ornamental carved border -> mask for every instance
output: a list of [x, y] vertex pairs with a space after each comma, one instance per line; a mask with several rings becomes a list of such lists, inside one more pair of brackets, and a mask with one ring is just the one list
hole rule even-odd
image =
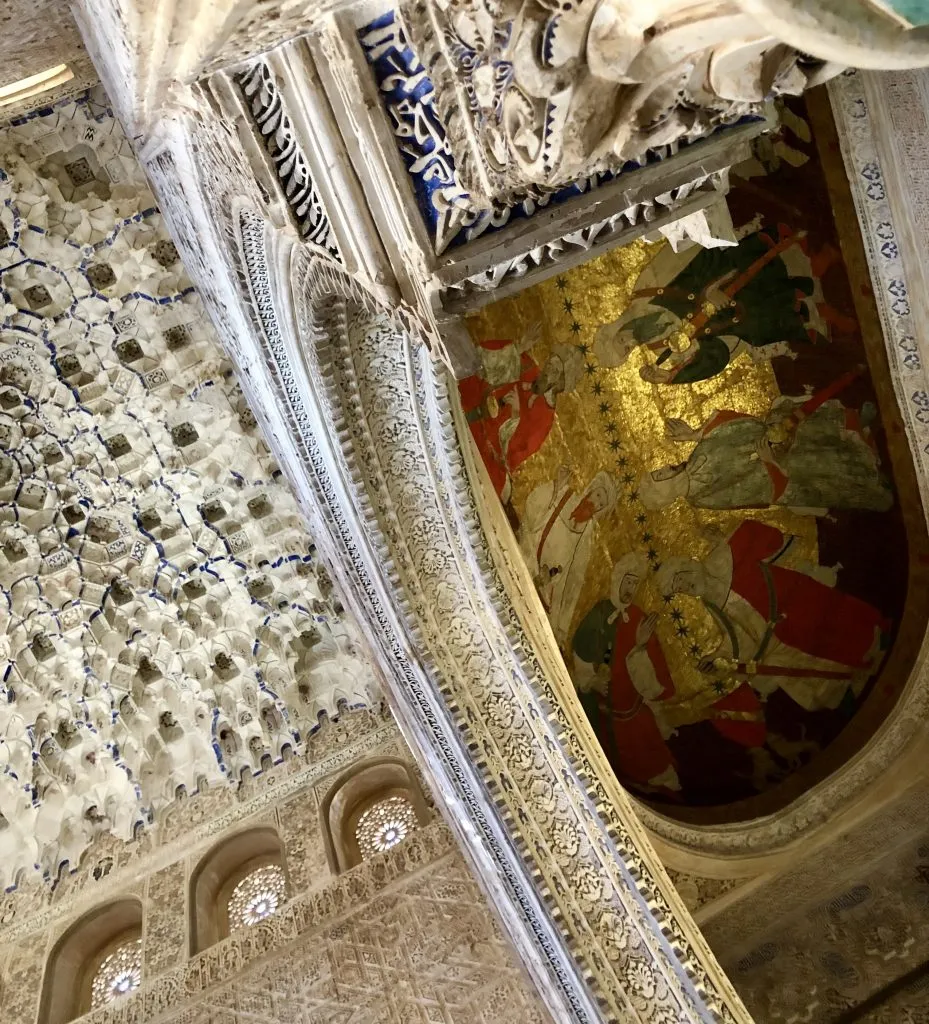
[[277, 181], [301, 239], [319, 247], [338, 263], [342, 262], [337, 240], [291, 119], [287, 111], [284, 97], [269, 63], [259, 59], [247, 69], [234, 75], [233, 79], [241, 92], [255, 128], [274, 170]]
[[[360, 466], [347, 475], [341, 446], [353, 447], [348, 421], [364, 414], [349, 403], [334, 418], [302, 366], [302, 354], [293, 339], [291, 280], [302, 280], [325, 306], [341, 295], [379, 312], [344, 272], [318, 259], [294, 274], [281, 250], [293, 242], [278, 233], [276, 249], [265, 251], [266, 222], [250, 213], [250, 258], [243, 258], [237, 210], [263, 208], [247, 159], [226, 126], [205, 111], [163, 123], [141, 152], [175, 236], [227, 347], [240, 369], [242, 384], [327, 558], [344, 585], [345, 602], [366, 627], [402, 727], [470, 854], [480, 878], [543, 996], [560, 1021], [741, 1022], [750, 1019], [674, 891], [614, 778], [591, 769], [588, 742], [564, 715], [492, 565], [473, 505], [440, 373], [421, 346], [412, 345], [399, 320], [385, 338], [381, 363], [395, 374], [390, 400], [398, 403], [403, 436], [393, 441], [389, 426], [377, 440], [395, 485], [408, 477], [424, 488], [431, 507], [429, 523], [414, 522], [419, 493], [400, 495], [404, 513], [398, 520], [386, 480], [370, 489]], [[481, 685], [491, 667], [503, 694], [513, 694], [519, 722], [502, 757], [485, 725], [486, 712], [507, 713], [506, 698], [474, 708], [467, 687]], [[391, 554], [407, 540], [414, 546], [417, 561], [402, 564], [414, 574], [435, 554], [459, 571], [457, 586], [433, 577], [425, 588], [397, 573]], [[437, 668], [431, 646], [447, 657], [446, 643], [463, 637], [485, 637], [490, 655]], [[469, 619], [436, 642], [434, 622], [422, 629], [433, 605], [452, 610], [463, 601]], [[428, 389], [414, 400], [413, 382], [420, 376]], [[530, 832], [532, 850], [519, 834]]]
[[[340, 271], [296, 249], [290, 274], [300, 290], [293, 299], [302, 353], [292, 353], [280, 330], [290, 311], [276, 309], [262, 221], [242, 215], [244, 261], [273, 372], [318, 495], [343, 543], [345, 555], [394, 677], [394, 689], [429, 745], [472, 835], [477, 831], [481, 856], [490, 859], [509, 906], [497, 904], [503, 914], [516, 910], [519, 934], [533, 936], [531, 963], [560, 1020], [747, 1021], [747, 1015], [674, 893], [619, 787], [607, 793], [538, 661], [496, 573], [490, 566], [457, 443], [443, 376], [398, 320]], [[364, 529], [366, 545], [359, 544], [351, 523]], [[410, 644], [428, 676], [407, 654]], [[332, 485], [333, 460], [342, 487]]]

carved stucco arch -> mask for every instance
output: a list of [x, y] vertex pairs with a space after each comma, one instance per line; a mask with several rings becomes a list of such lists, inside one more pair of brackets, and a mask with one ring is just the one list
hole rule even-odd
[[269, 375], [299, 454], [302, 472], [341, 552], [345, 586], [356, 598], [386, 670], [396, 712], [428, 768], [491, 896], [557, 1021], [749, 1021], [748, 1015], [682, 904], [631, 810], [630, 801], [607, 770], [564, 675], [557, 688], [551, 681], [558, 666], [540, 664], [487, 547], [457, 439], [444, 375], [401, 320], [337, 267], [294, 244], [246, 209], [238, 213], [242, 259]]

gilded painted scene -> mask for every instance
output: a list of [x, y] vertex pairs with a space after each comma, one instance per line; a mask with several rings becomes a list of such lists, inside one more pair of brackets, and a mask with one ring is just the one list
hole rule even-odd
[[911, 549], [925, 551], [925, 537], [907, 538], [913, 474], [892, 397], [859, 237], [845, 234], [855, 218], [841, 176], [830, 117], [798, 102], [784, 108], [781, 130], [758, 141], [751, 161], [739, 167], [729, 199], [738, 245], [675, 252], [667, 242], [638, 241], [486, 308], [468, 324], [482, 357], [482, 372], [460, 382], [460, 396], [476, 447], [513, 528], [584, 708], [619, 779], [634, 793], [669, 814], [697, 820], [738, 820], [784, 804], [860, 746], [886, 715], [907, 676], [908, 646], [894, 653], [907, 595]]

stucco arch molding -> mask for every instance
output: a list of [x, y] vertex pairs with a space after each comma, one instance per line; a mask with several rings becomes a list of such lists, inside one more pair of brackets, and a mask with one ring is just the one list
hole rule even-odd
[[621, 789], [610, 778], [576, 709], [556, 692], [551, 667], [538, 662], [484, 537], [456, 433], [444, 375], [399, 310], [387, 308], [339, 267], [274, 232], [257, 216], [243, 209], [238, 215], [241, 253], [269, 381], [298, 446], [306, 481], [340, 548], [345, 588], [354, 595], [385, 669], [394, 707], [432, 777], [514, 939], [558, 1020], [689, 1021], [749, 1021], [748, 1016], [673, 889]]

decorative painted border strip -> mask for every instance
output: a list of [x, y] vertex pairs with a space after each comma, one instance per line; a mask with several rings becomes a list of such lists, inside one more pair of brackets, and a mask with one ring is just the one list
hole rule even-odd
[[923, 365], [919, 342], [920, 329], [913, 317], [900, 237], [900, 227], [896, 225], [876, 130], [866, 97], [865, 77], [853, 69], [833, 80], [829, 87], [834, 113], [840, 129], [839, 136], [873, 283], [875, 298], [885, 335], [892, 376], [920, 468], [919, 477], [929, 482], [929, 378]]

